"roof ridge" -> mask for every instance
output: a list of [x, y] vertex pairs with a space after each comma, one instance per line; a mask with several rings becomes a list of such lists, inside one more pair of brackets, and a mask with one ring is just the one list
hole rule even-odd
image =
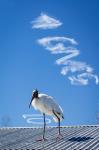
[[[73, 128], [86, 127], [99, 127], [99, 125], [71, 125], [69, 126], [61, 126], [61, 128]], [[33, 128], [34, 129], [38, 128], [42, 128], [44, 127], [40, 126], [35, 127], [37, 126], [33, 127], [26, 127], [22, 126], [24, 127], [0, 127], [0, 129], [22, 129], [20, 128], [25, 129], [32, 129]], [[45, 128], [54, 128], [52, 127], [57, 128], [57, 126], [56, 126], [48, 126]]]

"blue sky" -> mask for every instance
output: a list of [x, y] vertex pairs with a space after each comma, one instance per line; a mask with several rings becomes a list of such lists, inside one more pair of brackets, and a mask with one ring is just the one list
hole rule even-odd
[[[1, 0], [0, 3], [0, 57], [0, 97], [0, 119], [5, 116], [9, 116], [11, 119], [11, 126], [31, 126], [31, 124], [28, 124], [22, 116], [24, 114], [34, 114], [38, 113], [33, 108], [29, 109], [28, 106], [31, 98], [32, 90], [36, 88], [41, 92], [53, 96], [63, 109], [65, 118], [61, 125], [95, 124], [97, 123], [96, 118], [97, 111], [99, 111], [99, 94], [98, 90], [99, 88], [99, 84], [96, 84], [96, 76], [99, 77], [99, 63], [98, 59], [99, 51], [99, 36], [98, 38], [99, 30], [99, 10], [98, 6], [99, 4], [98, 0], [82, 0], [84, 1], [76, 0], [53, 0], [28, 0]], [[78, 44], [76, 45], [69, 42], [69, 46], [73, 45], [73, 46], [80, 54], [70, 59], [67, 65], [60, 64], [59, 67], [55, 62], [56, 60], [63, 57], [68, 55], [64, 53], [60, 54], [51, 54], [52, 51], [51, 46], [55, 49], [55, 44], [59, 43], [64, 44], [62, 48], [66, 48], [68, 41], [63, 42], [62, 39], [57, 41], [53, 40], [50, 43], [50, 47], [48, 44], [44, 46], [45, 43], [41, 44], [37, 42], [40, 39], [49, 37], [63, 37], [75, 40]], [[51, 29], [36, 28], [32, 28], [36, 21], [42, 14], [54, 19], [62, 23], [61, 25]], [[76, 60], [78, 66], [79, 66], [78, 62], [84, 63], [84, 69], [77, 70], [74, 72], [70, 69], [67, 74], [63, 75], [60, 73], [63, 66], [71, 67], [69, 68], [75, 67], [69, 64]], [[88, 80], [79, 85], [74, 84], [75, 82], [73, 76], [81, 81], [81, 77], [79, 75], [83, 73], [87, 73], [86, 77], [82, 76]], [[92, 69], [93, 67], [93, 72], [88, 72], [88, 67]], [[68, 78], [70, 76], [73, 80], [73, 85]], [[52, 121], [51, 125], [56, 125]]]

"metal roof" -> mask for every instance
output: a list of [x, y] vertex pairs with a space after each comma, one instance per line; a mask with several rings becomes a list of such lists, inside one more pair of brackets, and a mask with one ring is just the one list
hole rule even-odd
[[36, 141], [37, 138], [42, 136], [42, 133], [43, 129], [41, 128], [4, 128], [0, 128], [0, 150], [42, 150], [40, 149], [45, 150], [99, 150], [99, 126], [89, 126], [85, 125], [87, 126], [73, 126], [61, 127], [61, 132], [64, 138], [57, 140], [56, 139], [58, 128], [54, 127], [47, 127], [46, 130], [46, 138], [49, 140], [47, 141]]

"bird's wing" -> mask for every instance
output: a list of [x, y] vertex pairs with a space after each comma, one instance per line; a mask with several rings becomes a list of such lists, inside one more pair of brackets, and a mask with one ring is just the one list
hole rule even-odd
[[48, 107], [53, 110], [61, 114], [63, 113], [63, 111], [61, 107], [59, 107], [61, 106], [57, 104], [54, 100], [54, 98], [45, 94], [39, 94], [40, 99], [43, 101], [44, 105], [46, 105], [46, 107]]

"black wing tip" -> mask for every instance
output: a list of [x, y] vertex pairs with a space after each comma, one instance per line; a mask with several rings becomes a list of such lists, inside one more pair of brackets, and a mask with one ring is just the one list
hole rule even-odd
[[62, 119], [64, 119], [64, 116], [62, 114]]

